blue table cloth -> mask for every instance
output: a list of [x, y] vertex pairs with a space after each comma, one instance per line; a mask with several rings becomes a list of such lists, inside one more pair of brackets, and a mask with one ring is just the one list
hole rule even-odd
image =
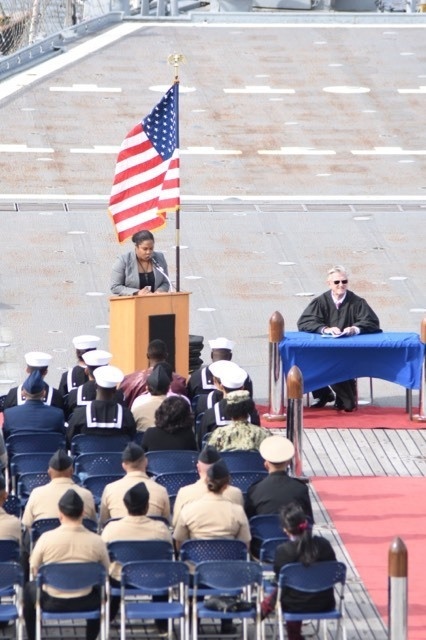
[[303, 376], [305, 393], [327, 385], [354, 378], [365, 377], [380, 378], [400, 385], [408, 389], [420, 389], [422, 365], [425, 357], [425, 345], [421, 342], [418, 333], [387, 332], [338, 338], [326, 338], [321, 335], [303, 332], [287, 332], [279, 346], [285, 377], [293, 365], [297, 365]]

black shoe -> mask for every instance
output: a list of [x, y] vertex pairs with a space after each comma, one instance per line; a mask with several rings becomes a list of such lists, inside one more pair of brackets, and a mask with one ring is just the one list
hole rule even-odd
[[322, 396], [314, 401], [310, 406], [312, 408], [323, 408], [326, 404], [334, 401], [335, 400], [334, 396], [331, 392], [326, 395]]
[[343, 410], [344, 408], [344, 403], [340, 399], [336, 398], [333, 408], [337, 410]]

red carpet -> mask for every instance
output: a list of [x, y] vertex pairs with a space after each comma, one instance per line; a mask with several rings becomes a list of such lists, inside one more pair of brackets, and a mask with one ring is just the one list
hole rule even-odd
[[[410, 421], [408, 414], [402, 408], [390, 407], [381, 407], [373, 405], [361, 405], [357, 410], [351, 413], [347, 413], [329, 408], [314, 409], [305, 407], [303, 414], [303, 422], [304, 428], [313, 428], [317, 429], [328, 428], [340, 428], [363, 429], [381, 428], [394, 429], [413, 429], [426, 428], [426, 423], [418, 423], [414, 421]], [[263, 406], [257, 405], [261, 418], [262, 426], [269, 428], [285, 428], [285, 422], [270, 422], [262, 418], [262, 415], [267, 412], [267, 407]]]
[[393, 539], [397, 536], [401, 537], [408, 549], [408, 570], [409, 640], [423, 640], [426, 636], [426, 589], [424, 555], [424, 547], [426, 527], [426, 504], [425, 500], [426, 478], [385, 477], [341, 478], [313, 478], [313, 485], [317, 491], [345, 545], [373, 601], [387, 625], [388, 552]]

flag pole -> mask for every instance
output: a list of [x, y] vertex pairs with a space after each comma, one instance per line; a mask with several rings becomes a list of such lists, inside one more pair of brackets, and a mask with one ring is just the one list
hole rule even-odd
[[[169, 64], [174, 66], [174, 84], [177, 85], [176, 100], [176, 148], [179, 149], [179, 72], [179, 64], [186, 62], [183, 54], [174, 53], [169, 55], [167, 60]], [[179, 204], [176, 210], [175, 235], [176, 266], [176, 279], [175, 288], [178, 293], [180, 290], [180, 197], [179, 199]], [[180, 189], [180, 181], [179, 183], [179, 191]]]

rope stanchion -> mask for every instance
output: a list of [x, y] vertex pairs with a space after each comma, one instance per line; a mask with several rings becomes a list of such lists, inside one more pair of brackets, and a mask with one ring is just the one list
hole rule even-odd
[[287, 438], [291, 440], [295, 449], [295, 454], [291, 464], [292, 474], [300, 479], [303, 475], [302, 463], [303, 443], [303, 377], [301, 371], [297, 366], [293, 366], [290, 370], [287, 376], [287, 392], [288, 396], [287, 407]]
[[268, 421], [282, 421], [286, 418], [284, 406], [284, 386], [283, 369], [279, 351], [279, 344], [284, 336], [284, 319], [280, 312], [276, 311], [271, 317], [269, 323], [269, 374], [268, 397], [268, 413], [264, 414], [263, 418]]
[[[421, 380], [421, 384], [419, 394], [419, 414], [413, 415], [412, 420], [418, 422], [426, 422], [426, 354], [422, 366]], [[423, 344], [426, 345], [426, 317], [421, 321], [420, 335], [420, 339]]]
[[408, 557], [406, 545], [401, 538], [395, 537], [391, 544], [388, 555], [388, 572], [389, 580], [388, 587], [389, 595], [388, 608], [389, 630], [389, 640], [407, 640], [408, 634], [408, 627], [407, 623], [408, 611], [408, 591], [407, 587], [408, 567]]

